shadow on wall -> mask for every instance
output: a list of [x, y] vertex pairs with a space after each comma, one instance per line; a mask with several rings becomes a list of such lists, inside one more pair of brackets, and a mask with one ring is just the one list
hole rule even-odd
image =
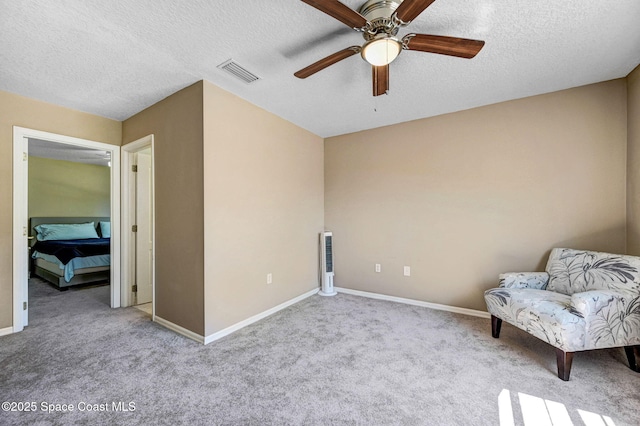
[[[484, 290], [498, 286], [498, 276], [500, 273], [513, 272], [527, 272], [544, 271], [552, 248], [558, 247], [605, 252], [616, 254], [626, 254], [625, 248], [626, 234], [626, 226], [622, 224], [619, 226], [610, 228], [596, 232], [573, 237], [553, 242], [543, 251], [539, 253], [535, 252], [535, 258], [527, 257], [531, 251], [523, 250], [521, 252], [515, 251], [502, 253], [496, 256], [495, 262], [491, 265], [487, 265], [487, 269], [496, 271], [496, 276], [486, 277], [479, 288], [478, 297], [483, 298]], [[535, 268], [527, 267], [522, 265], [530, 265], [535, 261]], [[526, 245], [524, 241], [522, 245]]]
[[[625, 254], [626, 247], [624, 247], [626, 239], [625, 237], [626, 227], [623, 223], [622, 225], [589, 234], [577, 236], [563, 240], [556, 241], [543, 253], [537, 265], [536, 271], [544, 271], [552, 249], [557, 247], [584, 250], [601, 251], [606, 253], [621, 254]], [[533, 272], [531, 271], [521, 271], [523, 272]]]
[[638, 244], [640, 241], [640, 230], [636, 229], [631, 225], [627, 227], [627, 254], [636, 256], [640, 256], [640, 248]]
[[544, 271], [551, 249], [556, 247], [605, 252], [615, 254], [626, 254], [626, 249], [625, 245], [626, 239], [626, 225], [622, 224], [617, 227], [611, 228], [590, 234], [579, 236], [556, 242], [550, 249], [546, 251], [539, 264], [539, 270]]

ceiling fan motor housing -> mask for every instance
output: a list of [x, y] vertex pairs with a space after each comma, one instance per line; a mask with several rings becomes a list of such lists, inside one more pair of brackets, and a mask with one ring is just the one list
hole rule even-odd
[[359, 12], [369, 23], [363, 34], [366, 40], [370, 40], [374, 38], [379, 34], [383, 33], [393, 36], [397, 34], [399, 28], [396, 22], [393, 21], [391, 16], [403, 0], [369, 0], [360, 7]]

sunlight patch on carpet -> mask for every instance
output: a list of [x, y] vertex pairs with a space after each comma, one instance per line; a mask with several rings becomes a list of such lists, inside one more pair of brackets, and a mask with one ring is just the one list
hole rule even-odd
[[[566, 406], [559, 402], [549, 400], [519, 392], [518, 397], [519, 407], [521, 411], [523, 421], [525, 426], [574, 426]], [[503, 389], [498, 396], [498, 402], [500, 426], [514, 426], [516, 423], [512, 402], [511, 393], [508, 389]], [[614, 420], [610, 417], [587, 411], [578, 409], [576, 410], [585, 426], [615, 426]]]

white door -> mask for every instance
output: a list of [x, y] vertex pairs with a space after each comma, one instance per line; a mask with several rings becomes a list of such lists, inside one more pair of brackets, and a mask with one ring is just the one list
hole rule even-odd
[[135, 282], [137, 286], [136, 300], [136, 304], [142, 304], [152, 302], [152, 296], [153, 235], [152, 228], [153, 224], [152, 173], [151, 149], [149, 148], [137, 153], [136, 194], [136, 223], [137, 227], [136, 238], [136, 251]]
[[29, 262], [28, 219], [28, 138], [16, 134], [14, 129], [14, 196], [13, 200], [14, 206], [13, 222], [14, 230], [14, 248], [13, 258], [14, 262], [13, 271], [13, 279], [17, 286], [14, 285], [14, 291], [18, 290], [18, 307], [14, 306], [14, 329], [20, 331], [23, 327], [28, 325], [29, 312], [28, 295]]

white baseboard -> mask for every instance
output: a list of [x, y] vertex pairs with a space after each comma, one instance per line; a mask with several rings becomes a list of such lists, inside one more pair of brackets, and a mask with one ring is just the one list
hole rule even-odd
[[318, 293], [319, 289], [316, 288], [301, 295], [265, 311], [237, 323], [231, 326], [205, 337], [204, 342], [205, 345], [228, 335], [242, 328], [254, 323], [290, 306]]
[[341, 293], [376, 299], [389, 301], [424, 307], [439, 310], [462, 314], [484, 318], [490, 318], [490, 314], [487, 312], [470, 309], [451, 306], [404, 298], [357, 290], [347, 289], [348, 288], [335, 287], [335, 290]]
[[[207, 344], [226, 336], [247, 326], [263, 319], [290, 306], [318, 293], [319, 289], [316, 288], [265, 311], [237, 323], [231, 326], [210, 335], [204, 337], [155, 315], [154, 321], [165, 327], [189, 338], [197, 342]], [[490, 313], [471, 309], [451, 306], [392, 296], [338, 287], [333, 287], [337, 292], [347, 294], [364, 297], [401, 303], [450, 312], [485, 318], [490, 318]], [[12, 328], [0, 329], [0, 336], [4, 330], [9, 330], [8, 334], [12, 332]]]
[[13, 333], [14, 331], [12, 326], [0, 329], [0, 336], [8, 335]]
[[155, 315], [153, 318], [153, 321], [175, 332], [191, 339], [199, 343], [204, 343], [204, 337], [187, 329]]

